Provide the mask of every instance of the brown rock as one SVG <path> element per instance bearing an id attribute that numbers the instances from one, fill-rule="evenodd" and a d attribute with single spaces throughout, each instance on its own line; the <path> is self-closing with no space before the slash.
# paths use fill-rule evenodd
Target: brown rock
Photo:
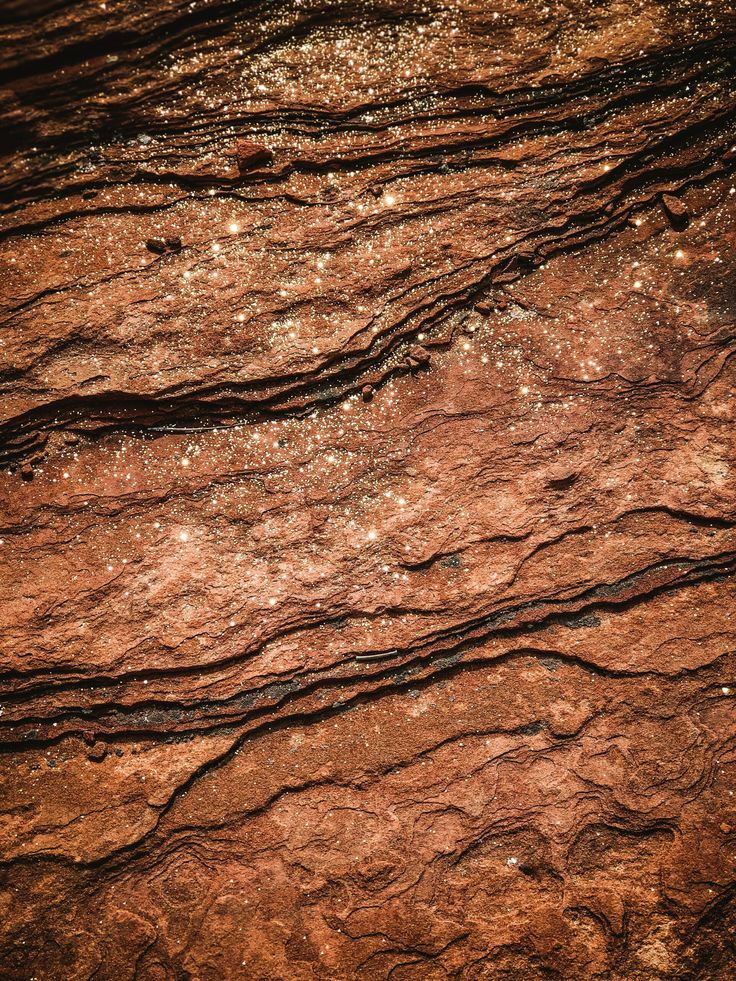
<path id="1" fill-rule="evenodd" d="M 424 365 L 429 364 L 431 357 L 429 351 L 421 345 L 413 345 L 408 352 L 409 356 L 415 360 L 420 365 Z"/>
<path id="2" fill-rule="evenodd" d="M 687 226 L 689 219 L 689 213 L 687 208 L 681 200 L 669 194 L 662 194 L 662 206 L 671 224 L 677 229 L 681 229 Z"/>
<path id="3" fill-rule="evenodd" d="M 493 311 L 493 307 L 490 303 L 483 301 L 474 303 L 474 307 L 475 311 L 485 316 L 490 315 Z"/>
<path id="4" fill-rule="evenodd" d="M 167 248 L 172 251 L 180 251 L 182 248 L 182 239 L 177 236 L 170 236 L 165 239 L 165 243 Z"/>
<path id="5" fill-rule="evenodd" d="M 149 238 L 146 242 L 146 248 L 153 253 L 160 254 L 164 253 L 167 249 L 166 243 L 163 239 L 157 238 Z"/>
<path id="6" fill-rule="evenodd" d="M 270 165 L 273 161 L 274 156 L 272 150 L 265 146 L 249 140 L 241 139 L 237 141 L 235 149 L 235 156 L 238 167 L 241 172 L 246 172 L 259 167 Z"/>
<path id="7" fill-rule="evenodd" d="M 8 0 L 0 47 L 2 392 L 0 400 L 0 861 L 2 865 L 1 979 L 380 981 L 729 981 L 736 976 L 733 728 L 736 624 L 734 244 L 736 195 L 731 194 L 732 15 L 729 4 L 440 4 L 429 22 L 426 4 L 264 4 L 254 16 L 225 16 L 225 5 L 116 2 L 106 17 L 98 5 Z M 235 126 L 277 138 L 285 162 L 260 182 L 235 166 Z M 688 185 L 676 196 L 693 217 L 678 250 L 656 194 L 667 173 Z M 467 346 L 457 325 L 481 321 L 470 296 L 521 314 L 488 319 Z M 140 246 L 162 232 L 168 258 L 150 267 Z M 368 187 L 394 189 L 402 207 L 373 207 Z M 105 208 L 83 205 L 79 188 L 100 187 Z M 375 406 L 359 403 L 369 378 L 382 387 Z M 169 241 L 180 233 L 192 245 L 183 264 Z"/>
<path id="8" fill-rule="evenodd" d="M 547 481 L 547 486 L 552 489 L 560 491 L 569 489 L 578 480 L 578 475 L 575 471 L 560 470 L 549 477 Z"/>
<path id="9" fill-rule="evenodd" d="M 421 345 L 413 345 L 409 349 L 407 354 L 404 359 L 406 366 L 413 370 L 419 368 L 428 368 L 431 358 L 430 353 Z"/>
<path id="10" fill-rule="evenodd" d="M 374 394 L 374 390 L 373 385 L 367 384 L 362 387 L 361 391 L 362 397 L 364 402 L 368 402 L 372 401 Z"/>

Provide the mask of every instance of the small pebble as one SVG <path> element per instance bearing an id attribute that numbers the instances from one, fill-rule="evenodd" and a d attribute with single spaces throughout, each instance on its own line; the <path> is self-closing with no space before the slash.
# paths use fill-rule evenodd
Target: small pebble
<path id="1" fill-rule="evenodd" d="M 374 393 L 374 389 L 372 385 L 367 384 L 362 387 L 361 392 L 363 401 L 367 403 L 373 400 Z"/>
<path id="2" fill-rule="evenodd" d="M 661 201 L 663 209 L 673 227 L 677 229 L 685 228 L 689 220 L 689 213 L 687 207 L 680 199 L 668 194 L 663 194 Z"/>
<path id="3" fill-rule="evenodd" d="M 268 148 L 260 144 L 247 140 L 238 140 L 236 144 L 235 155 L 239 170 L 242 172 L 248 171 L 257 167 L 271 164 L 273 161 L 273 152 Z"/>
<path id="4" fill-rule="evenodd" d="M 146 248 L 150 251 L 157 254 L 161 254 L 165 252 L 167 248 L 166 242 L 159 238 L 151 238 L 146 241 Z"/>
<path id="5" fill-rule="evenodd" d="M 418 365 L 427 365 L 430 363 L 431 357 L 427 349 L 420 345 L 413 345 L 408 352 L 408 358 L 414 361 Z"/>

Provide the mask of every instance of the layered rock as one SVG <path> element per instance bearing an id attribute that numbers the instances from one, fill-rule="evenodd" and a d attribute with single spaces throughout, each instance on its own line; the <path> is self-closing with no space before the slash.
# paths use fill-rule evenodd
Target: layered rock
<path id="1" fill-rule="evenodd" d="M 5 155 L 0 184 L 3 318 L 0 474 L 3 647 L 0 746 L 3 977 L 56 979 L 587 978 L 727 979 L 736 973 L 733 949 L 736 812 L 734 763 L 736 497 L 734 493 L 734 17 L 705 4 L 589 6 L 309 2 L 244 9 L 238 4 L 120 3 L 14 6 L 0 57 Z"/>

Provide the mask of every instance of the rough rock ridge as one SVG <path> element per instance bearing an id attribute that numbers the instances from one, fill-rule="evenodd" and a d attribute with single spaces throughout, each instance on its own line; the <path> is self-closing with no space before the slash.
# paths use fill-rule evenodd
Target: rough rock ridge
<path id="1" fill-rule="evenodd" d="M 0 385 L 0 801 L 0 976 L 8 981 L 258 981 L 503 979 L 724 981 L 736 977 L 735 529 L 736 17 L 731 3 L 629 0 L 608 4 L 466 0 L 296 0 L 280 3 L 11 0 L 0 14 L 0 259 L 2 314 Z"/>

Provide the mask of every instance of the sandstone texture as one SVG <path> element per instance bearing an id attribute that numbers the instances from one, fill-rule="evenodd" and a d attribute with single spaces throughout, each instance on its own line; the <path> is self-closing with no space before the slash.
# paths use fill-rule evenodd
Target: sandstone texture
<path id="1" fill-rule="evenodd" d="M 5 981 L 318 981 L 322 980 L 719 981 L 736 978 L 736 425 L 736 18 L 731 2 L 518 3 L 511 0 L 289 0 L 279 3 L 14 0 L 0 17 L 0 542 L 0 977 Z"/>

